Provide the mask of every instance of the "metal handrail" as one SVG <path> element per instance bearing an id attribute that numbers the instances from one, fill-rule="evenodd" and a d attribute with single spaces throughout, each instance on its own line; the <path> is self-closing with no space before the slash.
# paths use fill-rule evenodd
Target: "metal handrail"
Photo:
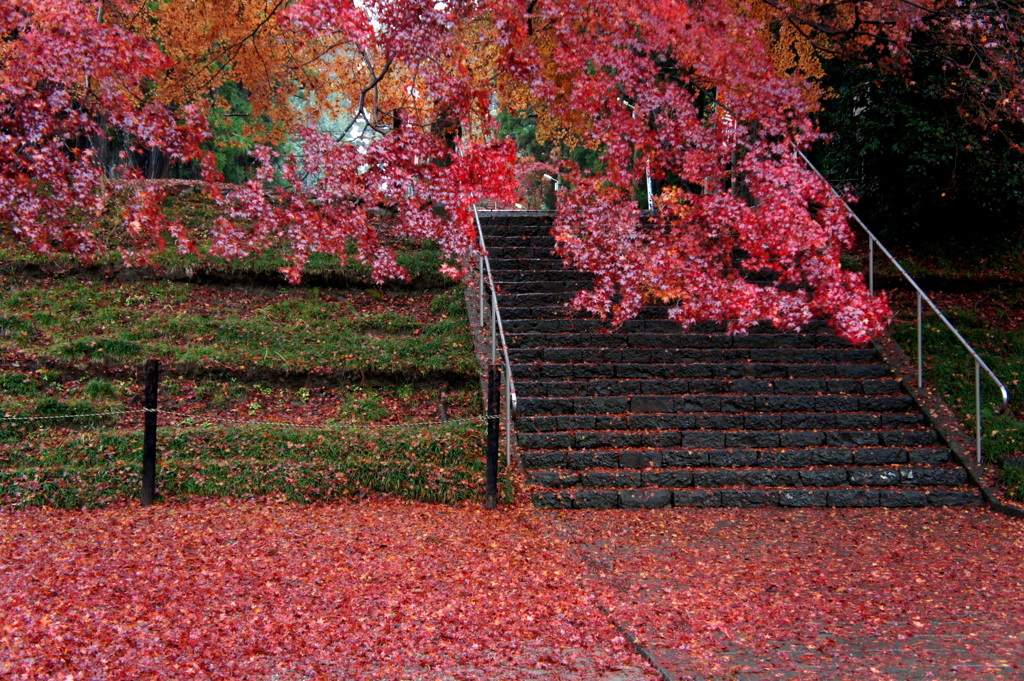
<path id="1" fill-rule="evenodd" d="M 478 262 L 479 289 L 478 302 L 480 329 L 484 328 L 484 299 L 485 277 L 487 286 L 490 290 L 490 361 L 492 366 L 497 357 L 497 343 L 500 338 L 505 377 L 504 385 L 506 452 L 506 465 L 511 465 L 511 443 L 512 419 L 517 407 L 517 398 L 508 351 L 508 347 L 498 306 L 497 291 L 492 274 L 478 210 L 474 205 L 473 211 L 478 234 L 479 247 Z"/>
<path id="2" fill-rule="evenodd" d="M 917 295 L 917 385 L 920 390 L 923 386 L 923 349 L 922 302 L 926 302 L 957 339 L 975 361 L 976 452 L 978 464 L 982 463 L 982 453 L 981 370 L 983 369 L 1000 390 L 1003 405 L 994 413 L 997 415 L 1002 413 L 1009 407 L 1010 395 L 1006 386 L 996 375 L 911 276 L 885 247 L 811 161 L 800 149 L 794 146 L 795 151 L 808 167 L 826 182 L 834 195 L 842 202 L 852 219 L 862 228 L 869 238 L 869 270 L 868 275 L 869 291 L 874 295 L 874 254 L 876 246 L 915 290 Z"/>

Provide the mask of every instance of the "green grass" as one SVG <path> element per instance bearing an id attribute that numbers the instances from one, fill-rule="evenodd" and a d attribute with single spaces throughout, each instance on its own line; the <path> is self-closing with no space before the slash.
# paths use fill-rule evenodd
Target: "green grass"
<path id="1" fill-rule="evenodd" d="M 1024 469 L 1019 466 L 1011 465 L 1004 465 L 1000 473 L 1000 481 L 1007 490 L 1009 496 L 1013 501 L 1024 502 Z"/>
<path id="2" fill-rule="evenodd" d="M 26 439 L 44 439 L 40 432 L 47 431 L 51 428 L 92 429 L 109 427 L 116 422 L 116 416 L 109 412 L 126 410 L 123 404 L 82 399 L 71 399 L 52 396 L 36 396 L 29 399 L 13 399 L 0 397 L 0 416 L 8 415 L 20 420 L 0 420 L 0 445 L 16 443 Z"/>
<path id="3" fill-rule="evenodd" d="M 114 398 L 118 396 L 119 390 L 115 383 L 111 380 L 103 378 L 97 378 L 89 381 L 85 388 L 86 393 L 92 398 Z"/>
<path id="4" fill-rule="evenodd" d="M 441 294 L 439 306 L 447 315 L 427 324 L 394 312 L 359 313 L 349 302 L 327 298 L 317 289 L 279 288 L 264 302 L 222 300 L 220 289 L 199 289 L 183 283 L 162 281 L 139 284 L 90 284 L 74 279 L 49 281 L 10 277 L 0 278 L 8 292 L 0 301 L 0 314 L 10 331 L 0 336 L 0 349 L 16 349 L 75 366 L 133 367 L 146 357 L 159 357 L 167 362 L 202 366 L 251 367 L 306 373 L 323 367 L 354 376 L 374 375 L 399 379 L 443 374 L 470 380 L 477 374 L 463 301 L 460 295 Z M 433 294 L 411 292 L 393 294 L 392 298 Z M 200 298 L 187 305 L 190 295 Z"/>
<path id="5" fill-rule="evenodd" d="M 216 496 L 248 497 L 281 496 L 295 502 L 319 502 L 379 493 L 420 501 L 454 503 L 480 498 L 483 493 L 483 425 L 472 422 L 443 425 L 389 428 L 386 432 L 348 428 L 333 430 L 246 427 L 236 428 L 201 424 L 164 429 L 159 442 L 158 491 L 163 497 Z M 26 439 L 17 447 L 6 447 L 0 455 L 0 504 L 16 506 L 92 507 L 137 497 L 139 492 L 141 435 L 134 433 L 88 431 L 70 435 L 55 444 L 40 446 Z"/>
<path id="6" fill-rule="evenodd" d="M 0 505 L 96 506 L 138 496 L 141 438 L 136 416 L 91 416 L 98 413 L 138 410 L 137 368 L 148 357 L 162 358 L 161 408 L 196 413 L 185 425 L 160 424 L 159 492 L 167 498 L 194 496 L 280 496 L 297 501 L 321 501 L 377 493 L 450 504 L 483 497 L 483 425 L 475 421 L 405 428 L 379 427 L 383 420 L 429 421 L 441 386 L 447 386 L 449 406 L 461 415 L 480 413 L 476 362 L 461 288 L 439 273 L 443 258 L 437 244 L 395 243 L 398 263 L 408 271 L 409 280 L 377 284 L 350 244 L 344 258 L 316 252 L 309 258 L 302 287 L 286 286 L 280 268 L 290 263 L 287 245 L 231 261 L 209 255 L 209 229 L 219 215 L 217 206 L 200 192 L 173 190 L 165 205 L 170 219 L 184 225 L 196 237 L 198 254 L 180 254 L 167 234 L 168 251 L 153 256 L 152 266 L 126 272 L 116 245 L 122 234 L 116 207 L 96 222 L 94 232 L 110 249 L 87 264 L 65 254 L 33 254 L 4 230 L 0 233 L 0 356 L 17 358 L 20 365 L 0 368 L 0 416 L 34 420 L 0 419 Z M 293 409 L 304 410 L 302 420 L 321 418 L 332 430 L 250 425 L 230 428 L 212 417 L 290 422 Z M 200 286 L 191 281 L 217 281 L 223 285 Z M 511 495 L 509 479 L 502 486 Z"/>
<path id="7" fill-rule="evenodd" d="M 381 394 L 377 391 L 356 387 L 353 392 L 337 412 L 337 417 L 344 421 L 358 421 L 370 423 L 383 420 L 389 416 L 389 411 L 383 403 Z"/>
<path id="8" fill-rule="evenodd" d="M 0 395 L 9 396 L 33 396 L 38 394 L 40 389 L 38 381 L 28 376 L 18 373 L 0 373 Z"/>
<path id="9" fill-rule="evenodd" d="M 232 262 L 173 253 L 159 255 L 156 264 L 172 277 L 127 284 L 80 269 L 69 257 L 29 254 L 0 237 L 0 354 L 28 358 L 22 366 L 0 369 L 0 415 L 34 420 L 0 420 L 0 505 L 90 507 L 138 497 L 142 429 L 126 430 L 122 417 L 92 415 L 138 408 L 134 377 L 143 358 L 162 358 L 162 405 L 179 400 L 196 414 L 187 425 L 160 427 L 159 493 L 168 499 L 193 496 L 277 497 L 314 502 L 378 493 L 423 501 L 453 503 L 483 498 L 483 424 L 475 422 L 381 429 L 381 421 L 399 419 L 409 404 L 410 421 L 424 421 L 440 384 L 450 384 L 463 413 L 479 414 L 479 396 L 463 390 L 479 377 L 461 289 L 437 272 L 442 260 L 436 246 L 399 245 L 399 262 L 408 269 L 413 281 L 389 288 L 374 285 L 368 268 L 319 253 L 312 258 L 307 273 L 334 288 L 273 286 L 288 253 L 270 252 Z M 231 427 L 202 422 L 204 414 L 288 422 L 289 405 L 311 408 L 334 428 L 326 430 L 251 425 Z M 202 286 L 173 280 L 183 268 L 237 276 L 242 285 Z M 309 389 L 288 376 L 318 376 L 331 374 L 331 390 Z M 200 200 L 179 218 L 210 222 L 215 215 Z M 117 254 L 108 254 L 95 263 L 101 272 L 120 268 Z"/>

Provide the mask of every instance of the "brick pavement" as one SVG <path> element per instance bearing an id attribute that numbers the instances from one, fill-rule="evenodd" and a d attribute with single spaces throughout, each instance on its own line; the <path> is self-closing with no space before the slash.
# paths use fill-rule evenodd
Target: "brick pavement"
<path id="1" fill-rule="evenodd" d="M 1024 523 L 983 509 L 815 509 L 782 511 L 773 509 L 678 509 L 659 511 L 552 512 L 549 520 L 580 560 L 583 580 L 601 597 L 612 619 L 649 654 L 666 679 L 1024 679 Z"/>

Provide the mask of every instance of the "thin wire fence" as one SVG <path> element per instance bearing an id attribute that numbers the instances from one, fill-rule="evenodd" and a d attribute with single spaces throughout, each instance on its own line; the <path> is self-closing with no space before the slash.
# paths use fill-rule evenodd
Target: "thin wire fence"
<path id="1" fill-rule="evenodd" d="M 359 441 L 374 440 L 364 446 L 364 451 L 376 451 L 383 442 L 394 441 L 398 451 L 404 451 L 425 436 L 447 451 L 446 439 L 451 435 L 457 436 L 452 451 L 463 457 L 467 444 L 473 449 L 471 433 L 487 423 L 487 431 L 497 430 L 500 417 L 498 413 L 446 419 L 443 409 L 439 419 L 383 423 L 287 421 L 274 419 L 215 414 L 201 410 L 185 411 L 164 408 L 157 403 L 158 385 L 158 361 L 149 360 L 143 383 L 144 408 L 104 409 L 98 404 L 94 411 L 76 410 L 62 414 L 11 413 L 13 405 L 9 405 L 6 413 L 0 411 L 0 431 L 26 442 L 30 449 L 39 449 L 32 434 L 39 428 L 63 435 L 69 428 L 97 435 L 101 440 L 116 433 L 121 441 L 103 445 L 121 454 L 110 460 L 105 449 L 101 465 L 80 465 L 79 458 L 95 456 L 86 443 L 82 451 L 75 450 L 71 456 L 58 447 L 50 463 L 41 466 L 39 455 L 27 454 L 34 464 L 28 468 L 12 463 L 13 469 L 0 468 L 0 497 L 22 498 L 21 493 L 12 491 L 20 486 L 18 475 L 55 476 L 52 490 L 38 480 L 24 483 L 29 496 L 42 494 L 46 502 L 73 497 L 76 505 L 91 494 L 101 494 L 112 485 L 121 489 L 132 474 L 121 465 L 123 455 L 135 449 L 123 435 L 141 431 L 141 481 L 140 500 L 143 506 L 151 505 L 157 497 L 158 472 L 168 466 L 167 480 L 172 489 L 194 483 L 179 480 L 182 461 L 174 458 L 173 453 L 181 449 L 180 437 L 190 438 L 194 432 L 201 448 L 207 437 L 227 437 L 233 430 L 250 428 L 254 430 L 237 434 L 245 441 L 289 441 L 301 432 L 329 433 L 325 461 L 338 454 L 331 447 L 354 438 Z M 412 465 L 401 469 L 399 475 L 407 477 L 412 489 L 423 493 L 431 488 L 431 477 L 437 472 Z M 157 427 L 167 433 L 172 456 L 158 466 Z M 74 492 L 66 492 L 68 474 L 98 474 L 97 483 L 81 481 Z M 496 507 L 497 483 L 488 475 L 485 480 L 487 508 Z M 265 485 L 274 477 L 273 470 L 259 472 L 247 485 Z M 359 458 L 350 472 L 357 478 L 365 477 L 367 462 Z M 338 471 L 328 465 L 313 476 L 330 482 Z M 497 456 L 497 442 L 492 443 L 489 433 L 485 454 L 488 461 Z M 462 470 L 459 463 L 453 463 L 453 480 L 465 475 L 470 469 Z M 308 486 L 307 482 L 296 482 L 286 477 L 282 483 L 285 488 Z M 294 462 L 286 455 L 277 464 L 303 466 L 309 463 Z M 245 466 L 245 459 L 230 458 L 233 466 Z M 393 475 L 393 470 L 384 465 L 379 475 Z M 438 461 L 431 465 L 428 454 L 427 467 L 449 464 Z M 453 499 L 459 499 L 458 490 L 450 491 Z M 359 482 L 375 489 L 375 482 Z M 110 475 L 123 481 L 111 482 Z M 330 483 L 323 489 L 332 490 Z M 434 446 L 427 442 L 427 450 Z M 417 461 L 415 454 L 409 461 Z M 152 362 L 154 371 L 148 371 Z"/>
<path id="2" fill-rule="evenodd" d="M 80 413 L 50 416 L 14 416 L 6 415 L 0 416 L 0 422 L 24 422 L 95 419 L 113 416 L 122 416 L 136 414 L 156 413 L 160 416 L 179 419 L 178 426 L 202 426 L 216 423 L 321 430 L 378 430 L 408 428 L 466 423 L 485 423 L 491 417 L 484 415 L 464 418 L 435 421 L 416 421 L 380 424 L 340 423 L 317 424 L 230 418 L 193 413 L 178 412 L 161 409 L 135 409 L 89 413 Z"/>
<path id="3" fill-rule="evenodd" d="M 146 414 L 149 410 L 144 409 L 88 413 L 79 413 L 48 416 L 12 416 L 6 415 L 0 416 L 0 421 L 9 422 L 55 421 L 60 420 L 91 419 L 95 419 L 113 416 L 119 416 L 133 414 Z"/>

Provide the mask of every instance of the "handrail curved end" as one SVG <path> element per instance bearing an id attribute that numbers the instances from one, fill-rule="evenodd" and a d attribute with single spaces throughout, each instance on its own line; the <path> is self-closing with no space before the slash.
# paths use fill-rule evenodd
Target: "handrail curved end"
<path id="1" fill-rule="evenodd" d="M 1008 390 L 1005 385 L 1001 384 L 999 386 L 1002 397 L 1002 405 L 999 409 L 994 412 L 995 415 L 1000 415 L 1006 412 L 1009 408 L 1010 399 L 1010 395 Z"/>

